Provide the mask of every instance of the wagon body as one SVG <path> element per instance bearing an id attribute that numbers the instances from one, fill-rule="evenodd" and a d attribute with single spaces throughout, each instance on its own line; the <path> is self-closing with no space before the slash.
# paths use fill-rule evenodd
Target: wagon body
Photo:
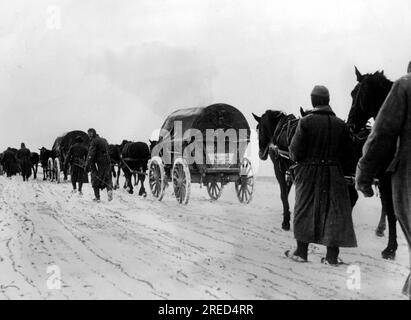
<path id="1" fill-rule="evenodd" d="M 79 136 L 83 138 L 83 143 L 87 148 L 89 144 L 89 139 L 88 134 L 84 132 L 79 130 L 75 130 L 66 133 L 62 135 L 57 138 L 56 139 L 52 147 L 52 151 L 54 151 L 57 156 L 58 157 L 64 162 L 66 156 L 70 148 L 74 143 L 76 137 Z"/>
<path id="2" fill-rule="evenodd" d="M 214 104 L 207 107 L 180 109 L 172 113 L 165 121 L 162 127 L 159 140 L 165 147 L 164 153 L 168 153 L 168 161 L 164 161 L 166 173 L 170 171 L 176 158 L 181 157 L 188 157 L 184 152 L 190 143 L 192 148 L 201 153 L 200 157 L 194 157 L 189 166 L 192 182 L 201 182 L 206 183 L 210 176 L 223 176 L 230 181 L 233 181 L 238 175 L 241 160 L 244 155 L 246 147 L 250 140 L 250 128 L 247 121 L 242 113 L 234 107 L 227 104 Z M 177 132 L 176 123 L 180 123 L 181 132 Z M 171 180 L 170 174 L 167 174 L 168 179 Z M 195 154 L 191 152 L 191 157 Z"/>
<path id="3" fill-rule="evenodd" d="M 220 195 L 223 186 L 230 182 L 236 183 L 236 188 L 240 185 L 240 181 L 244 174 L 244 166 L 251 170 L 251 163 L 244 157 L 251 133 L 249 125 L 243 114 L 233 106 L 219 103 L 205 107 L 181 109 L 177 110 L 168 116 L 161 128 L 158 144 L 158 154 L 152 154 L 153 158 L 151 163 L 155 163 L 151 170 L 152 176 L 148 175 L 154 196 L 159 197 L 164 186 L 163 182 L 159 187 L 157 181 L 164 180 L 166 184 L 172 181 L 176 198 L 181 186 L 184 192 L 189 192 L 190 183 L 199 183 L 206 186 L 211 198 L 216 200 Z M 188 201 L 180 199 L 180 203 Z M 160 174 L 162 179 L 157 179 Z"/>

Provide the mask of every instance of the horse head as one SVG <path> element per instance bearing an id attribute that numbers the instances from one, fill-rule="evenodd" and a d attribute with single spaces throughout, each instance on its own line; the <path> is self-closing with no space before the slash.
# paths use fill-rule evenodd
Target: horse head
<path id="1" fill-rule="evenodd" d="M 117 163 L 120 161 L 121 155 L 121 149 L 120 145 L 116 144 L 109 144 L 109 155 L 112 162 L 113 163 Z"/>
<path id="2" fill-rule="evenodd" d="M 362 74 L 355 66 L 355 74 L 358 82 L 351 93 L 352 99 L 352 105 L 349 112 L 347 124 L 354 133 L 358 133 L 367 123 L 370 118 L 375 118 L 379 111 L 393 84 L 390 80 L 386 78 L 383 71 L 378 71 L 374 73 Z"/>
<path id="3" fill-rule="evenodd" d="M 158 143 L 158 141 L 154 140 L 149 140 L 150 145 L 149 143 L 150 154 L 151 154 L 154 148 Z"/>
<path id="4" fill-rule="evenodd" d="M 267 110 L 262 116 L 258 116 L 253 113 L 253 117 L 258 123 L 256 128 L 258 133 L 259 145 L 259 156 L 261 160 L 266 160 L 268 156 L 269 146 L 271 140 L 274 134 L 274 132 L 279 122 L 285 115 L 282 111 L 271 110 Z"/>
<path id="5" fill-rule="evenodd" d="M 50 157 L 52 158 L 55 157 L 54 152 L 44 147 L 43 147 L 39 149 L 40 151 L 39 157 L 42 164 L 47 165 L 47 162 Z"/>

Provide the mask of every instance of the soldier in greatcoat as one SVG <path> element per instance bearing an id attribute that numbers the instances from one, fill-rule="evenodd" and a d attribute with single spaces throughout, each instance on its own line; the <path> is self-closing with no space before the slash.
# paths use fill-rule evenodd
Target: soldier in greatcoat
<path id="1" fill-rule="evenodd" d="M 71 180 L 73 188 L 73 193 L 77 192 L 77 183 L 78 185 L 78 189 L 79 195 L 82 195 L 82 189 L 83 183 L 88 183 L 88 175 L 85 169 L 85 165 L 87 157 L 88 151 L 87 147 L 83 143 L 83 137 L 79 136 L 75 138 L 75 142 L 70 148 L 67 154 L 65 161 L 65 165 L 66 169 L 70 164 L 70 170 Z"/>
<path id="2" fill-rule="evenodd" d="M 28 181 L 28 180 L 31 175 L 32 168 L 31 159 L 31 152 L 27 147 L 26 149 L 25 143 L 21 143 L 21 147 L 17 152 L 16 156 L 19 162 L 21 170 L 21 174 L 23 178 L 23 181 Z"/>
<path id="3" fill-rule="evenodd" d="M 90 139 L 90 144 L 87 157 L 86 166 L 87 169 L 91 170 L 91 182 L 94 192 L 95 197 L 93 201 L 100 202 L 100 189 L 107 189 L 108 200 L 111 201 L 113 197 L 113 187 L 112 180 L 111 163 L 109 150 L 109 146 L 106 140 L 98 135 L 95 129 L 92 128 L 88 130 L 88 134 Z"/>
<path id="4" fill-rule="evenodd" d="M 335 115 L 329 104 L 329 93 L 327 88 L 323 86 L 315 86 L 311 94 L 311 99 L 314 109 L 299 121 L 295 134 L 292 139 L 289 149 L 292 159 L 298 163 L 294 170 L 295 179 L 296 197 L 294 213 L 294 235 L 297 242 L 297 249 L 293 251 L 287 251 L 286 255 L 295 261 L 302 262 L 307 261 L 309 243 L 321 244 L 327 247 L 327 253 L 321 262 L 332 265 L 337 265 L 342 262 L 339 258 L 339 247 L 357 247 L 352 217 L 352 208 L 347 183 L 344 177 L 344 171 L 352 154 L 353 143 L 350 137 L 348 128 L 344 122 Z"/>
<path id="5" fill-rule="evenodd" d="M 393 195 L 394 211 L 404 233 L 408 246 L 410 257 L 410 266 L 411 264 L 411 63 L 410 61 L 406 75 L 395 81 L 389 93 L 376 118 L 371 132 L 363 148 L 363 155 L 358 164 L 356 176 L 356 187 L 360 191 L 367 197 L 373 196 L 372 184 L 374 179 L 380 171 L 382 166 L 390 159 L 394 159 L 389 166 L 388 171 L 392 173 L 391 178 Z M 403 293 L 411 299 L 411 275 L 409 275 L 403 288 Z M 395 155 L 386 150 L 396 150 Z"/>

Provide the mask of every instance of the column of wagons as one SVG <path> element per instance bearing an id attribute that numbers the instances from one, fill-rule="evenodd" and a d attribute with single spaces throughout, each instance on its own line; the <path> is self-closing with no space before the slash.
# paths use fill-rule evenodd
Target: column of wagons
<path id="1" fill-rule="evenodd" d="M 206 107 L 180 109 L 169 115 L 162 126 L 158 145 L 164 148 L 155 156 L 154 151 L 148 165 L 148 179 L 152 195 L 159 200 L 162 200 L 167 185 L 171 183 L 175 197 L 179 203 L 184 204 L 189 203 L 191 183 L 198 183 L 206 188 L 211 199 L 216 200 L 220 197 L 224 187 L 229 183 L 234 183 L 237 197 L 240 202 L 247 204 L 252 200 L 254 188 L 254 175 L 250 160 L 244 157 L 246 147 L 250 141 L 250 127 L 244 115 L 235 107 L 225 104 L 216 104 Z M 222 153 L 213 137 L 212 141 L 207 141 L 207 129 L 225 132 L 229 129 L 234 129 L 237 137 L 235 141 L 226 141 Z M 188 141 L 183 139 L 174 132 L 174 124 L 177 120 L 181 123 L 182 134 L 187 130 L 196 129 L 202 134 L 202 142 Z M 189 162 L 185 150 L 191 143 L 203 143 L 203 153 L 200 161 L 191 158 Z M 174 147 L 179 142 L 183 147 L 178 150 Z M 234 153 L 230 149 L 230 144 L 236 146 Z M 240 134 L 240 131 L 247 132 L 245 136 Z"/>

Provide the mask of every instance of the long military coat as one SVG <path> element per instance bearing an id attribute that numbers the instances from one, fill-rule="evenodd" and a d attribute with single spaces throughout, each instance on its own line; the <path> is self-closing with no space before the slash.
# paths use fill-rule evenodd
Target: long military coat
<path id="1" fill-rule="evenodd" d="M 401 78 L 394 83 L 389 94 L 379 112 L 371 132 L 363 149 L 363 155 L 358 164 L 356 178 L 357 189 L 364 190 L 370 188 L 374 179 L 388 160 L 394 158 L 389 167 L 388 171 L 392 173 L 392 181 L 394 208 L 395 213 L 405 235 L 410 253 L 410 261 L 411 259 L 411 112 L 411 72 L 409 74 Z M 411 276 L 409 276 L 404 287 L 403 292 L 411 298 Z M 396 150 L 395 156 L 386 150 Z"/>
<path id="2" fill-rule="evenodd" d="M 91 169 L 91 179 L 92 187 L 102 189 L 107 188 L 112 189 L 112 179 L 111 164 L 110 160 L 108 144 L 106 139 L 102 138 L 97 135 L 90 143 L 87 158 L 86 167 Z"/>
<path id="3" fill-rule="evenodd" d="M 347 184 L 344 177 L 344 169 L 349 158 L 352 154 L 352 141 L 347 127 L 343 121 L 337 118 L 329 106 L 316 107 L 308 116 L 300 120 L 289 148 L 292 159 L 298 163 L 294 170 L 296 193 L 296 199 L 294 213 L 294 233 L 296 240 L 308 243 L 316 243 L 332 247 L 353 247 L 357 245 L 352 218 L 352 209 Z"/>
<path id="4" fill-rule="evenodd" d="M 80 143 L 74 143 L 70 148 L 66 157 L 65 164 L 65 168 L 70 163 L 70 173 L 72 182 L 77 182 L 88 183 L 88 175 L 85 169 L 85 165 L 88 153 L 87 147 Z"/>
<path id="5" fill-rule="evenodd" d="M 19 149 L 17 152 L 17 158 L 19 161 L 21 169 L 21 172 L 24 177 L 30 177 L 31 175 L 32 166 L 31 163 L 31 153 L 29 149 L 24 147 L 24 148 Z"/>

